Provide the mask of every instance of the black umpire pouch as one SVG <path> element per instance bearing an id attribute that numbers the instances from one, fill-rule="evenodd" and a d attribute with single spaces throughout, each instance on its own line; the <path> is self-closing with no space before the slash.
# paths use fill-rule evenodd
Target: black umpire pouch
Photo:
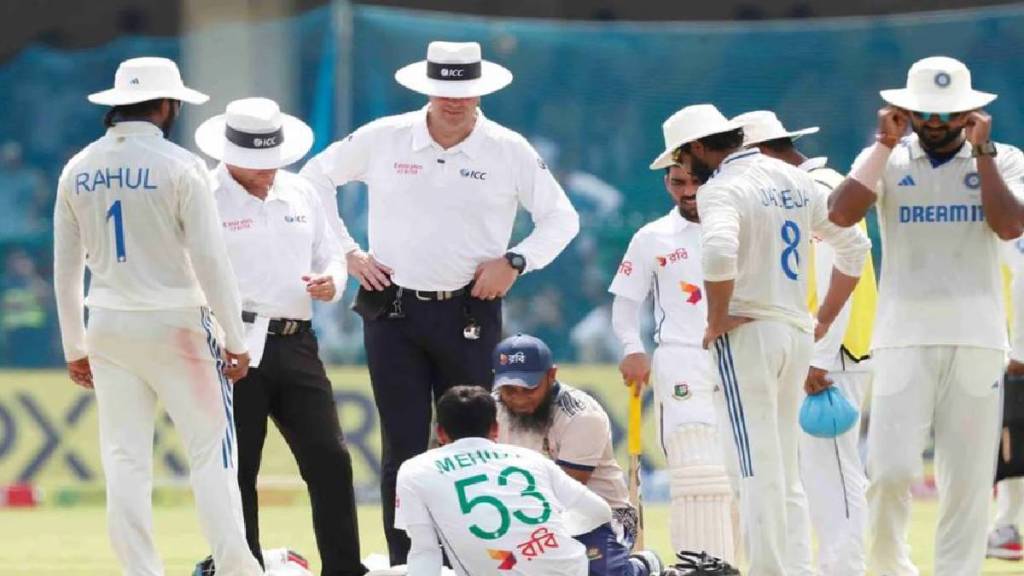
<path id="1" fill-rule="evenodd" d="M 377 320 L 381 318 L 390 311 L 393 304 L 398 296 L 398 288 L 394 283 L 381 290 L 367 290 L 361 286 L 358 291 L 354 302 L 352 308 L 356 312 L 365 320 Z"/>
<path id="2" fill-rule="evenodd" d="M 1003 425 L 997 461 L 996 482 L 1006 478 L 1024 476 L 1024 377 L 1007 375 L 1004 381 L 1004 396 Z"/>

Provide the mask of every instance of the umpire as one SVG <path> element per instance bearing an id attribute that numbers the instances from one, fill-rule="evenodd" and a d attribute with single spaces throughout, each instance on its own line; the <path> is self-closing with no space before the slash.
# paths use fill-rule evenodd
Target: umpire
<path id="1" fill-rule="evenodd" d="M 234 417 L 238 438 L 238 473 L 248 544 L 263 565 L 259 536 L 256 483 L 269 416 L 274 420 L 295 457 L 310 495 L 314 528 L 324 576 L 359 576 L 367 572 L 360 560 L 351 460 L 344 442 L 330 383 L 318 355 L 317 341 L 310 325 L 312 299 L 334 302 L 340 298 L 346 276 L 340 250 L 315 191 L 304 179 L 280 169 L 305 156 L 314 141 L 311 129 L 299 119 L 281 113 L 274 100 L 249 98 L 228 103 L 226 113 L 207 120 L 196 130 L 196 144 L 206 154 L 221 162 L 212 173 L 222 229 L 239 285 L 252 363 L 248 375 L 234 386 Z"/>
<path id="2" fill-rule="evenodd" d="M 430 98 L 427 107 L 371 122 L 310 160 L 300 173 L 315 184 L 344 246 L 349 271 L 362 285 L 355 305 L 364 320 L 364 339 L 372 385 L 382 425 L 382 496 L 386 534 L 392 565 L 404 564 L 410 544 L 404 532 L 394 529 L 395 480 L 400 464 L 428 448 L 433 400 L 453 385 L 491 386 L 490 355 L 501 336 L 501 300 L 520 274 L 544 267 L 559 254 L 579 230 L 578 215 L 541 158 L 521 135 L 486 118 L 479 109 L 480 97 L 509 85 L 513 75 L 501 65 L 482 60 L 479 43 L 431 42 L 425 60 L 401 68 L 395 75 L 397 82 Z M 367 183 L 369 190 L 369 254 L 360 250 L 336 215 L 336 187 L 355 180 Z M 518 205 L 531 212 L 534 231 L 518 245 L 508 248 Z"/>

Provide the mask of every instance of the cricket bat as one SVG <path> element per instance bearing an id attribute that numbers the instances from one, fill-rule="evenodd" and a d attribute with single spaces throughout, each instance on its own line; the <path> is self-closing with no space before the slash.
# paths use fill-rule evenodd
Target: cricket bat
<path id="1" fill-rule="evenodd" d="M 631 391 L 629 405 L 627 436 L 629 457 L 628 488 L 630 501 L 636 507 L 638 514 L 638 522 L 636 539 L 634 549 L 639 550 L 644 549 L 644 523 L 642 497 L 640 486 L 640 464 L 642 452 L 642 385 L 632 381 L 630 385 Z"/>

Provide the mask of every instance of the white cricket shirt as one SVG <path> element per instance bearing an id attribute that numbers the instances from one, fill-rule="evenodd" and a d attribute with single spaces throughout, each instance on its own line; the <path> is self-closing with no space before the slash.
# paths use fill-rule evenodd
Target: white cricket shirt
<path id="1" fill-rule="evenodd" d="M 700 242 L 701 234 L 700 225 L 684 219 L 676 206 L 668 214 L 641 227 L 633 237 L 609 288 L 611 294 L 637 302 L 643 302 L 653 291 L 655 322 L 655 343 L 660 344 L 701 347 L 706 324 L 707 311 L 703 291 Z M 639 350 L 627 348 L 627 353 L 643 352 L 642 345 Z M 630 341 L 639 342 L 640 336 L 638 332 Z"/>
<path id="2" fill-rule="evenodd" d="M 552 422 L 546 434 L 518 429 L 511 422 L 507 408 L 498 400 L 499 442 L 511 444 L 537 451 L 551 458 L 559 466 L 592 472 L 587 487 L 605 500 L 613 510 L 630 508 L 625 476 L 615 456 L 611 433 L 610 421 L 603 407 L 587 393 L 560 382 L 554 404 Z"/>
<path id="3" fill-rule="evenodd" d="M 786 321 L 808 332 L 812 332 L 814 323 L 807 307 L 807 276 L 810 241 L 813 233 L 835 248 L 835 266 L 844 274 L 859 276 L 870 245 L 868 237 L 856 227 L 841 228 L 828 221 L 827 197 L 806 172 L 779 160 L 768 157 L 755 150 L 741 150 L 726 157 L 713 177 L 699 189 L 697 197 L 702 230 L 702 254 L 705 281 L 735 281 L 729 314 L 757 319 Z"/>
<path id="4" fill-rule="evenodd" d="M 147 122 L 120 122 L 70 160 L 64 167 L 59 181 L 54 216 L 55 242 L 54 274 L 58 311 L 66 360 L 74 360 L 87 356 L 83 311 L 83 276 L 87 265 L 92 275 L 86 304 L 91 307 L 136 311 L 184 308 L 209 304 L 225 333 L 227 350 L 245 352 L 239 294 L 220 228 L 220 222 L 206 166 L 197 156 L 165 139 L 159 127 Z"/>
<path id="5" fill-rule="evenodd" d="M 278 170 L 274 183 L 264 201 L 250 194 L 232 178 L 223 163 L 212 172 L 217 182 L 215 192 L 224 237 L 239 285 L 243 309 L 265 317 L 309 320 L 312 316 L 311 300 L 301 276 L 313 274 L 333 275 L 336 291 L 332 302 L 338 301 L 344 289 L 347 275 L 341 249 L 329 225 L 318 194 L 305 179 L 284 170 Z"/>
<path id="6" fill-rule="evenodd" d="M 500 257 L 509 250 L 525 256 L 527 271 L 538 270 L 552 261 L 579 231 L 578 217 L 568 198 L 543 161 L 521 135 L 489 120 L 479 110 L 475 127 L 466 140 L 446 151 L 432 139 L 427 128 L 426 109 L 383 118 L 365 125 L 312 158 L 300 172 L 316 186 L 346 253 L 357 247 L 337 215 L 336 187 L 351 181 L 362 181 L 368 185 L 369 250 L 378 261 L 394 269 L 393 282 L 414 290 L 443 291 L 461 289 L 473 279 L 477 264 Z M 530 212 L 535 227 L 531 234 L 515 247 L 508 248 L 518 204 Z"/>
<path id="7" fill-rule="evenodd" d="M 455 571 L 461 576 L 491 574 L 573 576 L 585 576 L 589 570 L 585 547 L 571 537 L 563 518 L 565 512 L 591 497 L 586 488 L 544 457 L 527 449 L 495 443 L 483 438 L 465 438 L 426 452 L 404 462 L 398 471 L 395 527 L 403 530 L 417 524 L 433 526 Z"/>
<path id="8" fill-rule="evenodd" d="M 915 134 L 901 141 L 891 153 L 881 180 L 875 188 L 882 248 L 877 311 L 872 348 L 942 345 L 1007 349 L 1006 322 L 999 265 L 1000 240 L 985 221 L 980 199 L 980 182 L 970 144 L 966 143 L 953 158 L 936 166 L 921 147 Z M 1024 199 L 1024 156 L 1013 146 L 997 144 L 997 166 L 1010 190 Z M 854 165 L 864 157 L 863 151 Z"/>
<path id="9" fill-rule="evenodd" d="M 862 372 L 870 371 L 870 359 L 856 362 L 845 356 L 842 350 L 843 340 L 850 322 L 853 302 L 852 297 L 843 307 L 824 336 L 815 343 L 811 366 L 829 371 Z M 831 246 L 813 237 L 813 247 L 817 304 L 820 306 L 824 299 L 831 281 L 831 275 L 835 254 Z M 799 168 L 807 172 L 827 196 L 845 179 L 842 175 L 827 166 L 827 158 L 818 157 L 806 160 Z"/>
<path id="10" fill-rule="evenodd" d="M 1010 288 L 1011 304 L 1013 309 L 1009 324 L 1010 338 L 1010 358 L 1020 362 L 1024 362 L 1024 237 L 1015 240 L 1003 242 L 1003 260 L 1011 272 L 1012 280 Z"/>

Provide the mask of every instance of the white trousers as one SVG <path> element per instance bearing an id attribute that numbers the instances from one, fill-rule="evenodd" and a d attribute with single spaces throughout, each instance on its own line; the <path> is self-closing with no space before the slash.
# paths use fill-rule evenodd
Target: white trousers
<path id="1" fill-rule="evenodd" d="M 1001 420 L 1000 388 L 1006 353 L 998 350 L 965 347 L 931 346 L 884 349 L 873 351 L 874 375 L 869 433 L 868 470 L 870 481 L 868 496 L 871 520 L 869 566 L 874 573 L 896 576 L 918 575 L 918 569 L 910 562 L 907 533 L 911 510 L 910 484 L 922 474 L 922 456 L 932 427 L 934 432 L 936 478 L 939 494 L 939 515 L 935 545 L 935 576 L 973 576 L 980 574 L 986 548 L 989 506 Z"/>
<path id="2" fill-rule="evenodd" d="M 190 464 L 190 478 L 201 527 L 211 549 L 219 576 L 255 576 L 263 572 L 246 544 L 234 456 L 235 444 L 230 384 L 220 372 L 220 352 L 209 311 L 199 308 L 153 311 L 121 311 L 92 308 L 87 333 L 98 408 L 102 461 L 106 479 L 108 530 L 112 545 L 126 576 L 162 576 L 164 572 L 153 541 L 151 496 L 154 426 L 158 401 L 166 409 L 183 441 Z"/>
<path id="3" fill-rule="evenodd" d="M 1017 477 L 1003 480 L 997 484 L 995 528 L 1010 526 L 1017 526 L 1021 521 L 1021 513 L 1024 508 L 1024 478 Z"/>
<path id="4" fill-rule="evenodd" d="M 707 351 L 698 347 L 676 346 L 659 346 L 652 356 L 652 369 L 653 389 L 659 421 L 659 439 L 667 457 L 673 457 L 666 447 L 666 440 L 678 427 L 689 424 L 716 425 L 716 417 L 713 393 L 715 382 L 712 370 L 712 361 Z"/>
<path id="5" fill-rule="evenodd" d="M 723 420 L 723 432 L 731 437 L 729 460 L 738 463 L 742 524 L 748 545 L 749 573 L 756 576 L 804 575 L 813 574 L 811 559 L 810 526 L 806 499 L 799 476 L 798 451 L 798 413 L 813 347 L 812 336 L 787 323 L 759 320 L 742 325 L 716 340 L 713 347 L 721 394 L 716 394 L 716 403 L 727 416 Z"/>
<path id="6" fill-rule="evenodd" d="M 860 428 L 859 423 L 835 439 L 816 438 L 800 431 L 800 461 L 801 475 L 809 506 L 810 516 L 818 544 L 817 563 L 820 574 L 830 576 L 863 576 L 866 570 L 864 544 L 868 513 L 866 495 L 867 479 L 859 450 Z M 833 372 L 829 374 L 834 386 L 840 390 L 852 404 L 860 410 L 871 380 L 871 372 Z"/>

